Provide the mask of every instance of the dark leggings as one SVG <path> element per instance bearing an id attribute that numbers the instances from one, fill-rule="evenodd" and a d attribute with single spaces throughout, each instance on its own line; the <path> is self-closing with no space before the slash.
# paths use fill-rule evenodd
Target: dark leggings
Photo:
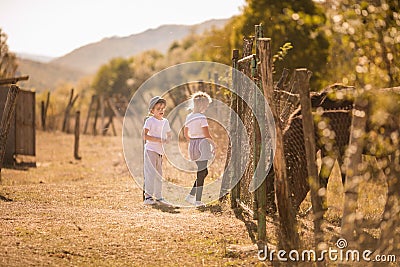
<path id="1" fill-rule="evenodd" d="M 195 194 L 196 198 L 196 201 L 201 201 L 203 189 L 204 181 L 206 177 L 208 174 L 207 163 L 209 162 L 206 160 L 204 161 L 196 161 L 196 162 L 198 169 L 197 174 L 197 178 L 191 190 L 190 195 L 194 196 Z"/>

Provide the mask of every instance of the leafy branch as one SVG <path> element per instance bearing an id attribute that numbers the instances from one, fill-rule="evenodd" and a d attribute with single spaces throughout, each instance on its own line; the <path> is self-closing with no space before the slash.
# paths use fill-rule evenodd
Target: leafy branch
<path id="1" fill-rule="evenodd" d="M 293 47 L 291 43 L 289 42 L 286 43 L 280 47 L 279 51 L 273 57 L 273 62 L 280 61 L 282 61 L 284 58 L 288 53 L 288 51 L 292 49 Z"/>

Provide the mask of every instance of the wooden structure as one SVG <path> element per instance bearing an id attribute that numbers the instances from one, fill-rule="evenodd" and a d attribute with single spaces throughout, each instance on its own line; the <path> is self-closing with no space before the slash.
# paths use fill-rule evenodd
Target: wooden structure
<path id="1" fill-rule="evenodd" d="M 45 132 L 46 129 L 46 125 L 47 113 L 49 107 L 50 99 L 50 92 L 48 92 L 47 95 L 46 102 L 42 101 L 41 102 L 41 120 L 42 128 Z"/>
<path id="2" fill-rule="evenodd" d="M 309 81 L 312 73 L 306 69 L 296 69 L 290 81 L 286 82 L 288 75 L 286 70 L 278 82 L 274 83 L 272 75 L 271 40 L 258 35 L 256 27 L 256 37 L 251 40 L 244 40 L 243 57 L 239 59 L 239 51 L 234 49 L 232 61 L 233 69 L 239 70 L 253 80 L 263 91 L 273 114 L 276 130 L 276 146 L 273 168 L 266 178 L 266 185 L 260 186 L 256 192 L 249 194 L 248 182 L 256 173 L 250 170 L 239 177 L 239 181 L 231 190 L 231 208 L 240 208 L 257 219 L 258 243 L 268 243 L 265 233 L 265 217 L 268 212 L 268 196 L 271 192 L 268 186 L 270 178 L 274 179 L 274 193 L 279 215 L 280 229 L 278 246 L 287 251 L 302 247 L 301 240 L 297 232 L 296 212 L 310 190 L 311 194 L 314 228 L 314 242 L 307 241 L 307 245 L 314 244 L 315 252 L 320 253 L 326 241 L 324 237 L 324 213 L 326 208 L 321 200 L 326 199 L 326 184 L 336 159 L 345 171 L 344 188 L 345 196 L 340 237 L 348 241 L 350 249 L 362 249 L 362 245 L 371 245 L 363 231 L 362 221 L 363 216 L 359 208 L 362 204 L 358 198 L 361 182 L 369 180 L 371 176 L 362 160 L 362 154 L 374 155 L 379 160 L 378 165 L 387 176 L 387 198 L 380 224 L 380 237 L 374 246 L 376 256 L 400 251 L 398 230 L 400 225 L 400 154 L 399 150 L 400 122 L 400 87 L 360 92 L 351 87 L 335 85 L 318 93 L 310 93 Z M 251 160 L 263 159 L 267 155 L 257 154 L 260 141 L 257 136 L 253 117 L 248 112 L 239 94 L 232 97 L 231 107 L 239 116 L 246 128 L 252 155 Z M 254 94 L 253 88 L 240 83 L 232 74 L 233 88 L 249 94 Z M 240 133 L 233 133 L 231 147 L 241 148 Z M 317 150 L 321 152 L 321 169 L 319 176 L 316 161 Z M 238 119 L 231 119 L 232 129 L 238 129 Z M 234 170 L 227 174 L 232 179 L 241 174 Z M 315 262 L 315 266 L 326 266 L 326 261 Z M 254 40 L 256 45 L 256 54 L 251 54 Z M 242 164 L 237 158 L 233 158 L 235 166 Z M 230 153 L 241 153 L 229 149 Z M 265 127 L 258 122 L 258 127 Z M 338 97 L 330 94 L 336 92 Z"/>
<path id="3" fill-rule="evenodd" d="M 74 96 L 74 89 L 72 88 L 70 92 L 70 96 L 69 101 L 65 110 L 63 122 L 62 129 L 63 133 L 64 132 L 70 133 L 70 122 L 69 124 L 70 118 L 70 113 L 75 103 L 79 96 L 78 94 Z M 46 113 L 46 110 L 45 111 Z"/>
<path id="4" fill-rule="evenodd" d="M 18 96 L 16 100 L 14 113 L 11 118 L 10 125 L 3 162 L 3 166 L 12 166 L 16 164 L 16 156 L 30 156 L 29 162 L 25 162 L 26 158 L 22 159 L 21 163 L 35 166 L 36 164 L 34 160 L 36 153 L 36 147 L 35 142 L 36 138 L 35 131 L 35 92 L 23 90 L 19 90 Z M 2 117 L 6 105 L 7 97 L 10 87 L 8 86 L 2 86 L 0 89 L 0 113 Z"/>
<path id="5" fill-rule="evenodd" d="M 87 134 L 90 121 L 91 117 L 93 117 L 91 130 L 93 135 L 98 135 L 98 121 L 100 118 L 100 131 L 103 136 L 105 136 L 110 128 L 111 128 L 114 136 L 118 135 L 117 134 L 114 122 L 115 117 L 123 126 L 123 114 L 127 107 L 129 102 L 125 97 L 117 96 L 109 97 L 105 98 L 104 96 L 92 95 L 91 101 L 89 107 L 86 119 L 84 126 L 83 134 Z M 108 117 L 108 121 L 104 122 L 106 117 Z"/>
<path id="6" fill-rule="evenodd" d="M 287 250 L 298 248 L 299 244 L 299 236 L 296 227 L 296 219 L 289 198 L 289 190 L 286 171 L 286 162 L 283 144 L 283 131 L 279 115 L 279 109 L 274 103 L 274 85 L 272 73 L 272 64 L 271 41 L 269 38 L 260 38 L 258 42 L 259 46 L 258 50 L 260 51 L 261 65 L 262 83 L 264 92 L 272 111 L 275 120 L 276 136 L 276 147 L 274 161 L 273 161 L 275 177 L 275 191 L 280 221 L 281 237 L 280 242 L 283 248 Z"/>
<path id="7" fill-rule="evenodd" d="M 288 70 L 284 70 L 281 79 L 275 83 L 273 77 L 271 39 L 262 37 L 262 27 L 257 24 L 255 38 L 245 41 L 243 49 L 243 57 L 239 59 L 238 49 L 233 51 L 233 68 L 238 70 L 253 80 L 262 91 L 271 109 L 275 121 L 276 147 L 272 168 L 254 194 L 248 190 L 249 181 L 254 175 L 258 175 L 255 171 L 255 164 L 260 158 L 263 163 L 268 157 L 260 146 L 261 141 L 258 129 L 268 127 L 264 121 L 253 123 L 257 120 L 240 97 L 235 96 L 232 101 L 231 106 L 239 116 L 246 128 L 251 153 L 249 169 L 245 171 L 239 181 L 231 190 L 231 208 L 241 208 L 257 220 L 257 235 L 259 244 L 267 244 L 266 233 L 266 215 L 278 211 L 280 226 L 280 246 L 287 251 L 298 248 L 300 244 L 300 238 L 297 231 L 296 209 L 299 205 L 293 205 L 302 191 L 311 189 L 314 218 L 316 248 L 323 240 L 322 228 L 323 214 L 321 199 L 318 194 L 320 187 L 316 162 L 316 145 L 314 137 L 314 126 L 311 105 L 309 81 L 312 73 L 306 69 L 297 69 L 294 73 L 291 81 L 287 84 Z M 292 149 L 302 148 L 300 158 L 305 160 L 301 166 L 305 166 L 299 176 L 304 178 L 306 185 L 304 189 L 300 186 L 293 185 L 293 169 L 298 169 L 298 166 L 292 164 L 298 161 L 292 159 L 291 146 L 288 142 L 287 127 L 291 125 L 290 120 L 291 114 L 298 109 L 301 103 L 301 120 L 296 130 L 298 143 Z M 243 90 L 243 94 L 255 95 L 251 87 L 239 83 L 233 74 L 233 87 L 237 90 Z M 237 135 L 232 136 L 233 142 L 237 142 L 236 146 L 239 150 L 243 146 L 240 136 L 245 133 L 239 133 L 239 128 Z M 231 119 L 232 128 L 236 129 L 239 122 Z M 252 99 L 258 108 L 263 107 L 258 104 L 259 99 Z M 238 176 L 238 171 L 234 170 L 230 176 L 234 177 Z M 256 46 L 256 53 L 251 55 L 254 42 Z M 236 162 L 232 165 L 239 166 L 241 162 Z"/>
<path id="8" fill-rule="evenodd" d="M 249 181 L 253 179 L 253 175 L 258 175 L 255 169 L 258 161 L 264 163 L 266 158 L 272 155 L 266 155 L 260 145 L 261 143 L 260 129 L 268 126 L 262 121 L 258 122 L 244 101 L 238 96 L 234 97 L 231 106 L 242 120 L 249 138 L 249 143 L 251 158 L 247 168 L 242 177 L 237 177 L 239 174 L 238 170 L 233 170 L 232 177 L 240 178 L 238 182 L 231 190 L 231 202 L 232 208 L 241 207 L 244 211 L 248 211 L 257 221 L 257 235 L 259 244 L 263 250 L 263 244 L 267 243 L 266 236 L 266 215 L 268 211 L 274 212 L 272 208 L 275 197 L 270 195 L 276 195 L 281 230 L 280 243 L 283 248 L 290 250 L 299 246 L 299 237 L 296 228 L 296 222 L 295 213 L 290 201 L 290 190 L 287 181 L 285 158 L 283 143 L 283 123 L 281 123 L 279 107 L 275 104 L 276 88 L 273 81 L 272 58 L 270 39 L 266 38 L 262 38 L 262 29 L 261 25 L 256 25 L 256 37 L 245 41 L 243 49 L 243 57 L 239 59 L 238 50 L 233 50 L 233 68 L 238 70 L 253 80 L 262 90 L 263 95 L 267 99 L 274 117 L 276 129 L 276 148 L 273 166 L 270 173 L 263 179 L 263 183 L 253 192 L 249 192 Z M 259 108 L 263 108 L 259 101 L 265 100 L 255 98 L 256 93 L 247 84 L 239 84 L 233 75 L 233 87 L 250 97 L 252 103 Z M 239 150 L 243 146 L 241 138 L 241 132 L 232 137 L 233 142 L 237 142 L 236 146 Z M 256 54 L 251 54 L 254 41 L 256 46 Z M 233 130 L 239 122 L 231 121 Z M 236 161 L 233 165 L 237 166 L 242 163 Z"/>
<path id="9" fill-rule="evenodd" d="M 395 87 L 375 90 L 359 90 L 354 100 L 354 108 L 352 114 L 352 119 L 349 140 L 349 146 L 346 152 L 345 159 L 346 178 L 344 185 L 344 191 L 345 195 L 344 202 L 341 232 L 341 236 L 351 244 L 354 249 L 359 249 L 363 242 L 363 233 L 361 223 L 363 219 L 363 215 L 359 208 L 364 203 L 360 203 L 359 196 L 360 187 L 363 181 L 371 180 L 371 176 L 367 169 L 367 164 L 363 163 L 362 154 L 374 156 L 382 169 L 386 177 L 387 189 L 387 197 L 386 202 L 380 223 L 380 237 L 377 243 L 376 250 L 377 255 L 384 253 L 388 255 L 399 250 L 400 246 L 397 241 L 400 236 L 397 229 L 400 225 L 400 182 L 399 177 L 400 173 L 399 162 L 400 155 L 399 148 L 400 123 L 399 119 L 400 113 L 400 109 L 398 104 L 400 100 L 400 87 Z M 377 114 L 381 119 L 376 121 Z"/>
<path id="10" fill-rule="evenodd" d="M 79 148 L 80 130 L 80 111 L 77 111 L 76 114 L 75 118 L 74 143 L 74 158 L 78 160 L 82 159 L 81 158 L 79 155 Z"/>
<path id="11" fill-rule="evenodd" d="M 30 91 L 20 90 L 16 83 L 21 80 L 27 80 L 30 76 L 23 76 L 19 77 L 14 77 L 0 80 L 0 113 L 1 117 L 0 128 L 0 171 L 2 166 L 14 165 L 18 155 L 35 156 L 35 93 Z M 30 165 L 35 165 L 35 161 L 30 161 Z M 22 161 L 21 163 L 26 163 Z"/>

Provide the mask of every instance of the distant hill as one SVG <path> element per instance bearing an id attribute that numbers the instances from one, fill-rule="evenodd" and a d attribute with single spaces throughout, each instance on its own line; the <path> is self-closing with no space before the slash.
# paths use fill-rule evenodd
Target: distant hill
<path id="1" fill-rule="evenodd" d="M 18 84 L 21 88 L 28 89 L 34 89 L 38 92 L 49 90 L 51 91 L 55 89 L 59 83 L 64 82 L 69 82 L 74 84 L 80 79 L 86 75 L 84 73 L 76 70 L 72 70 L 65 67 L 58 66 L 55 64 L 51 64 L 45 63 L 24 59 L 18 58 L 18 67 L 17 76 L 22 75 L 29 75 L 29 80 L 27 81 L 19 82 Z"/>
<path id="2" fill-rule="evenodd" d="M 213 27 L 217 28 L 221 28 L 227 23 L 228 19 L 221 19 L 207 21 L 203 23 L 194 25 L 164 25 L 154 29 L 150 29 L 138 34 L 134 34 L 126 37 L 115 37 L 105 38 L 99 42 L 88 44 L 76 49 L 64 56 L 52 60 L 47 57 L 22 53 L 17 53 L 19 67 L 17 75 L 30 75 L 29 81 L 18 83 L 23 88 L 30 89 L 35 88 L 37 92 L 48 90 L 54 90 L 60 82 L 69 82 L 74 84 L 85 76 L 94 74 L 100 66 L 106 63 L 111 59 L 117 57 L 130 57 L 147 50 L 155 49 L 165 53 L 170 46 L 174 41 L 182 39 L 192 32 L 201 33 Z"/>
<path id="3" fill-rule="evenodd" d="M 96 72 L 99 67 L 107 62 L 111 59 L 117 57 L 122 57 L 126 58 L 150 49 L 155 49 L 164 53 L 175 40 L 180 40 L 192 32 L 201 33 L 213 27 L 220 28 L 225 25 L 228 19 L 220 19 L 207 21 L 203 23 L 194 25 L 164 25 L 154 29 L 150 29 L 138 34 L 134 34 L 126 37 L 116 37 L 106 38 L 98 42 L 89 44 L 74 50 L 63 57 L 57 58 L 49 63 L 66 67 L 90 74 Z"/>
<path id="4" fill-rule="evenodd" d="M 49 62 L 55 58 L 53 57 L 45 56 L 32 54 L 28 53 L 16 53 L 16 56 L 21 59 L 33 60 L 34 61 L 45 63 Z"/>

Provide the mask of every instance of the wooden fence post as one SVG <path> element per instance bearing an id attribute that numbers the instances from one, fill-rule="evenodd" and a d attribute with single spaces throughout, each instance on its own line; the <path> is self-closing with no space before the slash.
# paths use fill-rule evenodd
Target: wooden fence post
<path id="1" fill-rule="evenodd" d="M 115 116 L 121 123 L 122 125 L 123 123 L 123 119 L 125 119 L 121 115 L 111 98 L 108 98 L 108 105 L 111 109 Z"/>
<path id="2" fill-rule="evenodd" d="M 349 146 L 346 151 L 346 158 L 345 163 L 348 162 L 346 168 L 346 178 L 344 187 L 345 195 L 343 213 L 341 228 L 341 236 L 346 239 L 348 243 L 355 241 L 356 220 L 357 214 L 359 184 L 362 177 L 360 177 L 362 170 L 360 169 L 362 161 L 362 153 L 364 145 L 364 136 L 367 120 L 368 100 L 361 95 L 356 97 L 353 111 L 350 135 Z"/>
<path id="3" fill-rule="evenodd" d="M 42 101 L 41 102 L 41 118 L 42 128 L 45 132 L 46 128 L 46 123 L 47 113 L 49 105 L 50 97 L 50 92 L 48 92 L 46 102 Z"/>
<path id="4" fill-rule="evenodd" d="M 400 225 L 400 171 L 398 167 L 400 164 L 400 156 L 398 150 L 390 155 L 390 161 L 387 157 L 389 164 L 390 172 L 387 177 L 388 189 L 386 202 L 382 218 L 380 225 L 381 232 L 376 252 L 379 254 L 391 254 L 396 251 L 400 248 L 400 244 L 395 240 L 398 239 L 399 233 L 395 234 L 397 229 Z"/>
<path id="5" fill-rule="evenodd" d="M 231 181 L 237 179 L 238 181 L 231 190 L 231 208 L 237 208 L 238 204 L 237 199 L 240 195 L 240 178 L 236 177 L 239 175 L 238 168 L 237 155 L 233 155 L 230 159 L 234 161 L 233 164 L 233 177 L 230 177 Z M 232 76 L 233 85 L 232 85 L 235 91 L 238 87 L 238 79 L 236 71 L 237 71 L 239 55 L 239 50 L 235 49 L 233 50 L 232 59 L 233 70 L 232 72 L 233 78 Z M 231 153 L 234 154 L 233 148 L 237 149 L 240 144 L 238 144 L 238 138 L 237 134 L 232 137 L 231 142 L 236 144 L 232 146 Z M 240 120 L 238 115 L 236 117 L 232 116 L 231 119 L 231 123 L 234 129 L 238 129 L 239 124 L 237 120 Z M 234 94 L 235 99 L 233 103 L 233 108 L 238 114 L 239 109 L 238 107 L 239 103 L 239 96 Z"/>
<path id="6" fill-rule="evenodd" d="M 4 85 L 15 84 L 20 81 L 24 81 L 29 79 L 29 76 L 27 75 L 25 76 L 14 77 L 10 78 L 0 79 L 0 85 Z"/>
<path id="7" fill-rule="evenodd" d="M 92 95 L 91 101 L 89 105 L 88 112 L 85 124 L 83 133 L 85 134 L 87 133 L 87 129 L 89 124 L 90 116 L 92 109 L 93 105 L 95 102 L 97 98 L 97 95 Z"/>
<path id="8" fill-rule="evenodd" d="M 185 87 L 187 92 L 188 92 L 189 96 L 189 97 L 193 95 L 193 92 L 191 88 L 189 83 L 187 83 L 183 86 Z"/>
<path id="9" fill-rule="evenodd" d="M 258 38 L 260 53 L 262 82 L 263 86 L 264 94 L 267 98 L 269 104 L 275 121 L 276 133 L 276 148 L 274 160 L 275 184 L 275 190 L 277 198 L 278 209 L 280 221 L 280 230 L 281 228 L 280 243 L 286 251 L 290 251 L 292 249 L 298 248 L 299 244 L 299 236 L 296 227 L 296 221 L 294 212 L 289 197 L 289 190 L 287 182 L 286 165 L 283 143 L 283 134 L 280 123 L 278 111 L 275 106 L 273 99 L 274 91 L 272 71 L 273 68 L 272 63 L 271 40 L 270 38 Z"/>
<path id="10" fill-rule="evenodd" d="M 76 112 L 75 121 L 75 129 L 74 134 L 75 132 L 74 151 L 74 158 L 78 160 L 82 159 L 81 158 L 79 155 L 79 149 L 80 131 L 80 111 L 78 111 Z"/>
<path id="11" fill-rule="evenodd" d="M 324 241 L 322 227 L 323 213 L 321 197 L 319 195 L 319 191 L 321 187 L 318 175 L 318 168 L 316 162 L 316 151 L 315 132 L 311 104 L 309 80 L 312 74 L 311 72 L 306 69 L 296 69 L 295 76 L 298 88 L 299 88 L 300 99 L 303 129 L 305 149 L 306 153 L 308 177 L 308 182 L 310 186 L 312 206 L 314 215 L 313 222 L 314 220 L 314 236 L 316 251 L 320 251 L 319 246 Z M 318 262 L 318 266 L 324 266 L 323 262 Z"/>
<path id="12" fill-rule="evenodd" d="M 65 132 L 69 132 L 69 126 L 70 112 L 79 95 L 77 94 L 74 98 L 74 90 L 72 87 L 71 91 L 69 101 L 66 108 L 64 115 L 64 118 L 62 127 L 62 131 Z"/>
<path id="13" fill-rule="evenodd" d="M 100 95 L 99 104 L 100 102 L 100 115 L 101 119 L 100 122 L 100 126 L 101 132 L 104 132 L 105 118 L 105 112 L 104 95 Z"/>
<path id="14" fill-rule="evenodd" d="M 266 235 L 266 226 L 267 204 L 267 184 L 268 174 L 267 177 L 262 177 L 264 178 L 260 186 L 256 190 L 254 196 L 254 201 L 253 208 L 255 208 L 257 221 L 258 231 L 258 240 L 261 241 L 259 245 L 263 245 L 267 242 Z M 255 151 L 254 158 L 255 162 L 254 169 L 256 171 L 257 163 L 260 164 L 260 170 L 266 170 L 265 161 L 267 156 L 264 149 L 261 146 L 262 141 L 261 139 L 261 128 L 265 129 L 267 127 L 264 120 L 258 121 L 256 120 L 254 132 L 255 130 Z M 262 84 L 260 78 L 260 69 L 257 63 L 260 62 L 260 46 L 258 40 L 263 37 L 263 30 L 262 25 L 256 25 L 255 28 L 256 37 L 255 41 L 256 45 L 256 53 L 253 57 L 251 64 L 252 64 L 252 70 L 253 78 L 258 86 L 254 90 L 262 90 Z M 255 109 L 260 110 L 262 114 L 265 114 L 265 99 L 255 99 Z M 263 90 L 261 93 L 264 96 Z M 262 140 L 265 142 L 268 140 Z"/>
<path id="15" fill-rule="evenodd" d="M 96 100 L 96 104 L 95 115 L 93 125 L 93 135 L 96 136 L 97 134 L 97 121 L 99 116 L 100 104 L 100 100 L 98 97 Z"/>
<path id="16" fill-rule="evenodd" d="M 217 72 L 215 72 L 214 75 L 213 93 L 213 97 L 216 97 L 219 92 L 218 88 L 219 90 L 217 83 L 218 85 L 219 77 L 219 76 Z"/>
<path id="17" fill-rule="evenodd" d="M 203 80 L 199 80 L 197 83 L 197 91 L 199 91 L 206 92 L 205 88 L 206 90 L 205 82 Z"/>
<path id="18" fill-rule="evenodd" d="M 3 166 L 3 162 L 5 154 L 6 147 L 8 134 L 9 132 L 11 122 L 15 109 L 17 97 L 20 90 L 18 86 L 14 84 L 12 84 L 9 89 L 6 100 L 2 117 L 0 123 L 0 183 L 1 181 L 1 170 Z"/>
<path id="19" fill-rule="evenodd" d="M 116 132 L 115 127 L 113 121 L 113 119 L 114 115 L 112 110 L 110 106 L 110 103 L 111 101 L 109 97 L 105 102 L 105 105 L 109 111 L 108 120 L 107 122 L 102 129 L 102 134 L 104 137 L 107 133 L 110 127 L 112 127 L 113 132 L 114 136 L 116 136 Z"/>
<path id="20" fill-rule="evenodd" d="M 45 102 L 43 101 L 41 101 L 41 118 L 42 130 L 46 131 L 44 130 L 46 130 L 46 125 L 45 110 Z"/>

